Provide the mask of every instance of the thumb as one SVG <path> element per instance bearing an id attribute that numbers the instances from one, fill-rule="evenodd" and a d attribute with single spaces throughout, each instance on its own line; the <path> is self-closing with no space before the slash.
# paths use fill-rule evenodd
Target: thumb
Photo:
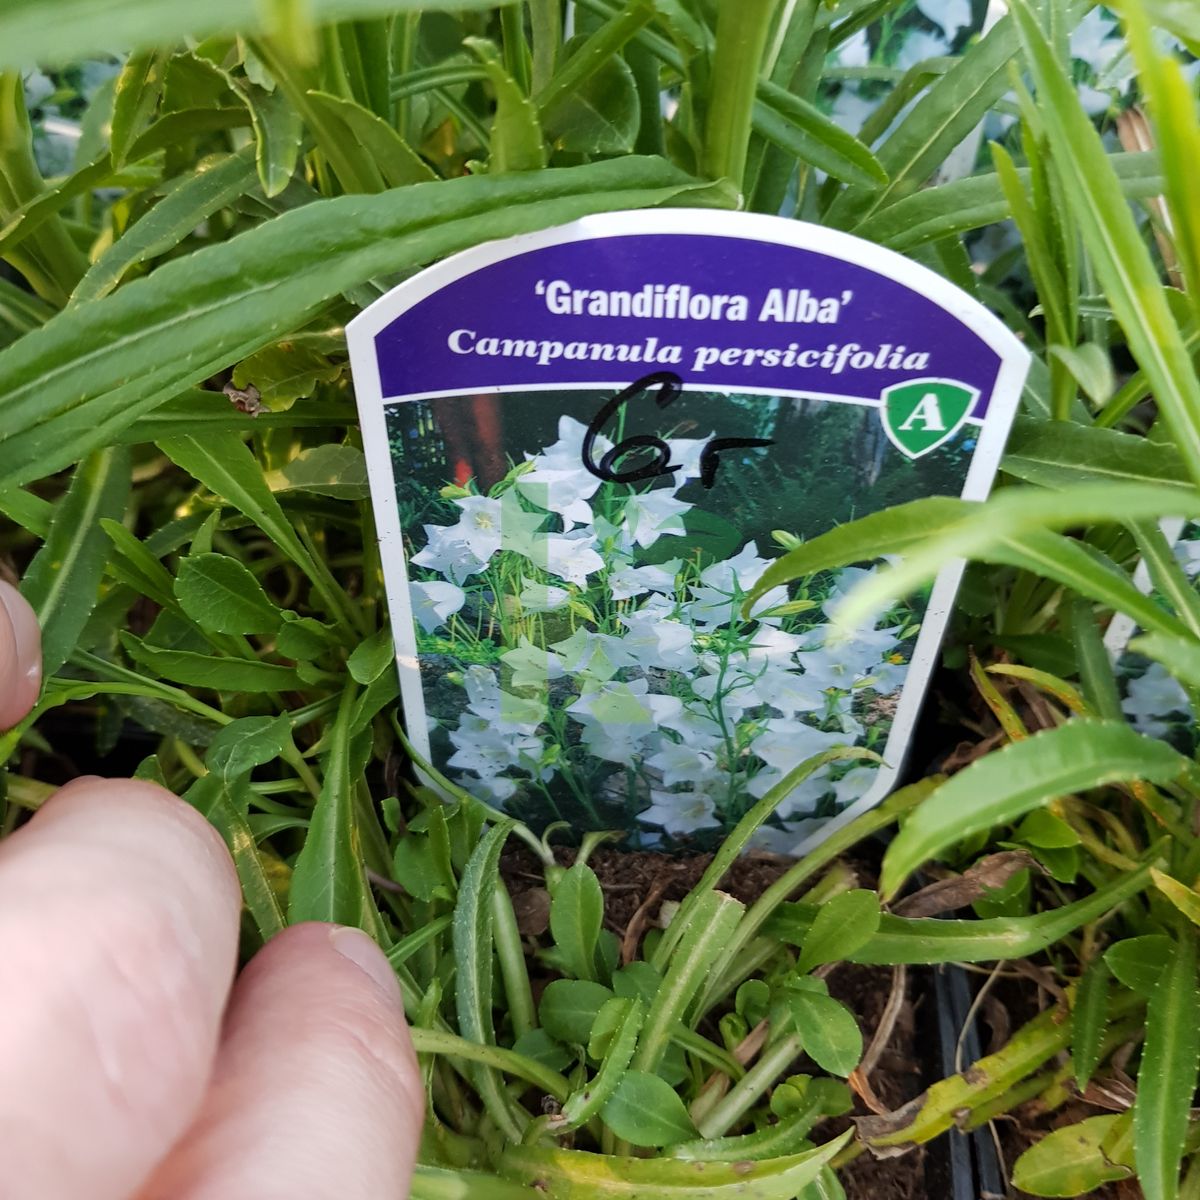
<path id="1" fill-rule="evenodd" d="M 0 731 L 13 726 L 26 716 L 36 701 L 40 691 L 42 666 L 40 633 L 35 612 L 17 589 L 0 579 Z"/>

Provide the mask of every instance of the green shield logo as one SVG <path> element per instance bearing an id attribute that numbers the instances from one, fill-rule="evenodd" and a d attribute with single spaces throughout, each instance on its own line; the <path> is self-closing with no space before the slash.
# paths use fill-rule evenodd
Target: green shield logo
<path id="1" fill-rule="evenodd" d="M 904 455 L 915 459 L 938 448 L 954 435 L 966 419 L 980 393 L 977 389 L 953 380 L 938 378 L 924 378 L 893 385 L 881 393 L 881 416 L 886 435 Z"/>

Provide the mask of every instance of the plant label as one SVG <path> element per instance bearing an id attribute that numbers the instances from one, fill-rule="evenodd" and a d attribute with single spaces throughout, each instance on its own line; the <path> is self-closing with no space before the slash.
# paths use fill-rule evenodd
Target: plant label
<path id="1" fill-rule="evenodd" d="M 800 541 L 875 510 L 936 493 L 984 499 L 992 483 L 1028 365 L 1018 340 L 978 303 L 931 270 L 840 232 L 762 215 L 666 210 L 610 214 L 470 249 L 404 282 L 350 323 L 348 335 L 393 623 L 407 733 L 434 773 L 535 826 L 626 830 L 628 845 L 673 849 L 711 845 L 801 762 L 831 747 L 869 747 L 883 760 L 832 761 L 791 790 L 757 834 L 757 845 L 791 853 L 882 799 L 897 779 L 961 572 L 958 568 L 840 641 L 826 635 L 840 597 L 888 556 L 772 589 L 744 616 L 744 598 L 772 560 Z"/>

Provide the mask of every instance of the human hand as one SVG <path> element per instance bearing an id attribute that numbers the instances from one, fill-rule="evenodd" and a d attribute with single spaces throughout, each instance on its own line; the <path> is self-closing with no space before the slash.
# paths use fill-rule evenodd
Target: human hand
<path id="1" fill-rule="evenodd" d="M 407 1193 L 423 1115 L 422 1087 L 394 972 L 375 943 L 360 931 L 317 924 L 297 925 L 280 934 L 234 979 L 241 898 L 233 864 L 220 836 L 186 803 L 150 783 L 90 778 L 66 785 L 25 825 L 0 843 L 0 1200 L 401 1200 Z M 0 581 L 0 729 L 17 722 L 35 702 L 40 682 L 40 645 L 35 615 L 14 588 Z"/>

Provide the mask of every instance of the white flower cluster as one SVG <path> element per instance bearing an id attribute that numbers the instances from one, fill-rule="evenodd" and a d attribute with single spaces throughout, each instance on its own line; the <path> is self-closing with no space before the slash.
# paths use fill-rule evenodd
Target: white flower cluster
<path id="1" fill-rule="evenodd" d="M 724 562 L 641 561 L 662 536 L 685 533 L 684 517 L 693 507 L 676 493 L 699 474 L 699 454 L 707 439 L 671 439 L 672 486 L 643 490 L 602 483 L 579 465 L 584 426 L 564 415 L 557 442 L 512 471 L 499 496 L 463 496 L 454 501 L 461 514 L 455 525 L 425 525 L 426 544 L 410 561 L 431 577 L 411 583 L 415 619 L 442 646 L 464 644 L 484 625 L 495 663 L 464 668 L 466 707 L 456 725 L 446 722 L 452 753 L 447 763 L 469 789 L 514 808 L 520 792 L 549 796 L 553 780 L 586 805 L 598 790 L 617 794 L 631 816 L 674 837 L 732 822 L 802 760 L 829 747 L 865 741 L 868 730 L 853 708 L 862 688 L 886 698 L 901 688 L 908 663 L 899 628 L 862 628 L 851 638 L 827 643 L 825 617 L 866 570 L 846 568 L 822 600 L 790 604 L 787 587 L 772 588 L 757 601 L 748 621 L 740 616 L 745 597 L 770 564 L 751 540 Z M 838 773 L 825 767 L 792 793 L 777 813 L 784 827 L 764 830 L 761 843 L 791 848 L 820 801 L 841 807 L 864 793 L 875 773 L 872 767 Z"/>

